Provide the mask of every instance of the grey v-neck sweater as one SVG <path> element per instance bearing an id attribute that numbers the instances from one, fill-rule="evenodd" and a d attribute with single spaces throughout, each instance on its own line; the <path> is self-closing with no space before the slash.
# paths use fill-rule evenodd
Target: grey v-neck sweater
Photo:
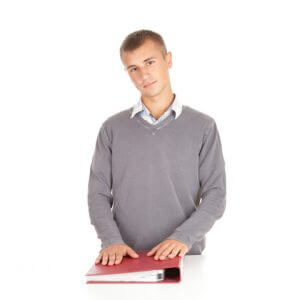
<path id="1" fill-rule="evenodd" d="M 165 239 L 174 239 L 185 243 L 189 250 L 186 254 L 201 254 L 205 248 L 206 234 L 217 220 L 223 215 L 226 205 L 226 187 L 225 164 L 220 137 L 215 120 L 209 116 L 184 104 L 181 114 L 176 120 L 172 114 L 156 125 L 151 124 L 136 114 L 134 118 L 130 118 L 132 108 L 124 110 L 111 116 L 104 121 L 99 131 L 90 169 L 90 174 L 88 186 L 88 205 L 91 224 L 95 227 L 98 238 L 102 241 L 101 249 L 115 243 L 125 243 L 135 250 L 149 250 Z"/>

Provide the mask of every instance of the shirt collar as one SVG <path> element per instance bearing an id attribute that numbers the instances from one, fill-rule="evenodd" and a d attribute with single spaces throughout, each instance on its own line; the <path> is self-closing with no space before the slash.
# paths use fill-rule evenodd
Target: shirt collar
<path id="1" fill-rule="evenodd" d="M 167 109 L 172 109 L 175 113 L 175 119 L 179 116 L 182 110 L 182 105 L 178 99 L 177 98 L 176 94 L 174 93 L 175 96 L 173 101 L 169 108 Z M 148 110 L 142 101 L 141 97 L 140 97 L 137 103 L 133 106 L 132 111 L 130 118 L 133 118 L 135 114 L 143 110 L 149 111 Z"/>

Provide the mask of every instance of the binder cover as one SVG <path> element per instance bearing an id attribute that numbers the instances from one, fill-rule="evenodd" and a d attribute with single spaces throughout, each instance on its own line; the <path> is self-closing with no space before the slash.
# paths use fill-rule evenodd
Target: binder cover
<path id="1" fill-rule="evenodd" d="M 154 260 L 154 254 L 151 256 L 147 256 L 147 253 L 151 250 L 145 250 L 143 251 L 135 251 L 139 254 L 139 258 L 133 258 L 129 256 L 124 256 L 120 264 L 116 265 L 102 265 L 102 263 L 94 263 L 90 269 L 86 274 L 86 284 L 109 283 L 158 283 L 179 283 L 182 279 L 183 261 L 183 257 L 177 256 L 173 258 L 167 258 L 164 260 Z M 164 272 L 164 279 L 159 281 L 112 281 L 90 280 L 88 276 L 100 275 L 104 275 L 119 274 L 145 271 L 158 270 L 163 268 Z"/>

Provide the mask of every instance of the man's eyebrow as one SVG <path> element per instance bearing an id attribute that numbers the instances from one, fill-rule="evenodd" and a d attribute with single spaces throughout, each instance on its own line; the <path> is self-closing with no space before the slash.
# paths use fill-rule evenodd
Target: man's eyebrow
<path id="1" fill-rule="evenodd" d="M 145 59 L 143 62 L 145 62 L 152 59 L 154 59 L 156 58 L 152 56 L 150 57 Z M 129 65 L 127 68 L 127 70 L 130 68 L 136 66 L 134 65 Z"/>

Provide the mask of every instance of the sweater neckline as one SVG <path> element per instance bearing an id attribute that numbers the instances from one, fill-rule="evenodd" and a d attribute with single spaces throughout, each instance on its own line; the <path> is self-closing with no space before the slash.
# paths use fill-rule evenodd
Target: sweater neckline
<path id="1" fill-rule="evenodd" d="M 183 104 L 181 114 L 175 120 L 174 112 L 173 112 L 168 116 L 160 122 L 156 124 L 152 124 L 150 123 L 146 120 L 141 117 L 140 113 L 135 114 L 134 118 L 135 118 L 136 121 L 142 125 L 147 129 L 151 131 L 153 135 L 161 129 L 164 128 L 171 123 L 175 122 L 182 117 L 182 115 L 184 111 L 184 106 Z"/>

